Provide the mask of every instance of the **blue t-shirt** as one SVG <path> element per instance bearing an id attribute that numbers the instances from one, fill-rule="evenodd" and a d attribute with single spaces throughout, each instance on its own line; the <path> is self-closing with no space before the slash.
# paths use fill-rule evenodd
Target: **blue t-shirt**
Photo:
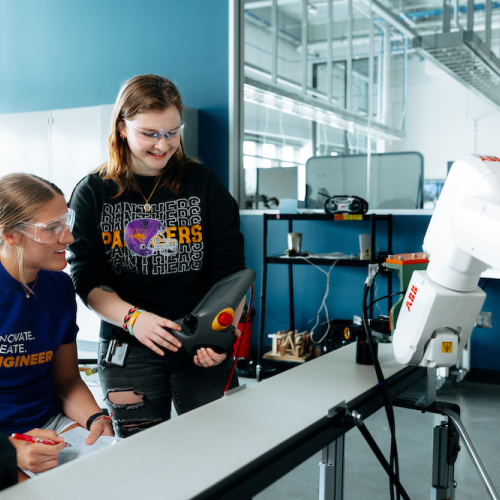
<path id="1" fill-rule="evenodd" d="M 31 285 L 34 293 L 27 298 L 21 284 L 10 275 L 0 263 L 0 431 L 6 434 L 17 432 L 21 433 L 44 425 L 52 417 L 61 411 L 55 398 L 50 370 L 52 360 L 60 345 L 74 342 L 77 334 L 75 293 L 70 277 L 64 272 L 39 271 L 37 281 Z"/>

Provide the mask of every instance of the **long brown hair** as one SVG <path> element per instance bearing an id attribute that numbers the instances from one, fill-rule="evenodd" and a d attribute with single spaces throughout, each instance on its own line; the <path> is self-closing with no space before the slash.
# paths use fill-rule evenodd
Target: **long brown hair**
<path id="1" fill-rule="evenodd" d="M 54 184 L 42 178 L 32 174 L 19 173 L 15 173 L 4 176 L 0 180 L 0 236 L 12 229 L 18 224 L 35 220 L 37 214 L 47 203 L 51 201 L 58 195 L 64 196 L 63 192 Z M 24 278 L 23 263 L 23 250 L 21 246 L 17 246 L 17 257 L 20 280 L 23 285 L 28 288 Z M 4 247 L 5 243 L 4 239 L 0 237 L 0 250 Z"/>
<path id="2" fill-rule="evenodd" d="M 121 138 L 118 125 L 126 119 L 131 120 L 136 114 L 152 111 L 162 111 L 172 106 L 176 107 L 182 119 L 183 113 L 183 106 L 180 94 L 175 85 L 165 78 L 155 75 L 148 74 L 133 77 L 122 85 L 115 103 L 111 125 L 111 132 L 108 140 L 109 160 L 97 170 L 103 179 L 111 179 L 118 185 L 119 189 L 115 198 L 126 192 L 133 190 L 140 192 L 131 169 L 131 154 L 127 141 Z M 165 186 L 175 194 L 180 194 L 182 187 L 182 181 L 184 166 L 187 161 L 197 161 L 186 157 L 182 138 L 181 136 L 180 146 L 168 161 L 168 168 L 164 168 L 161 174 L 160 186 Z"/>

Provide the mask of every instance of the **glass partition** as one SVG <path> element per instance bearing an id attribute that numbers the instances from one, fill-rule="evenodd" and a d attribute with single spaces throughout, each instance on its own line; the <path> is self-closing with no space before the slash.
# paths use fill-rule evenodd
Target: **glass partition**
<path id="1" fill-rule="evenodd" d="M 350 0 L 340 3 L 335 1 L 271 0 L 263 2 L 246 0 L 244 10 L 244 90 L 243 199 L 245 208 L 269 208 L 279 196 L 304 199 L 306 187 L 305 175 L 307 159 L 316 156 L 345 155 L 366 155 L 369 151 L 384 153 L 384 139 L 398 139 L 405 134 L 391 123 L 394 115 L 403 110 L 401 105 L 383 106 L 392 84 L 391 98 L 393 103 L 402 99 L 402 72 L 397 64 L 390 65 L 389 60 L 401 61 L 402 57 L 398 47 L 387 42 L 388 38 L 398 35 L 388 26 L 380 26 L 364 4 Z M 358 30 L 368 35 L 370 25 L 376 26 L 371 36 L 358 37 Z M 402 119 L 396 116 L 396 123 L 400 126 Z"/>
<path id="2" fill-rule="evenodd" d="M 422 155 L 414 152 L 403 153 L 371 154 L 369 176 L 367 166 L 367 155 L 352 155 L 317 157 L 310 158 L 306 164 L 306 187 L 304 200 L 306 208 L 316 209 L 324 208 L 325 202 L 329 197 L 339 195 L 352 195 L 360 197 L 368 201 L 370 209 L 414 209 L 423 207 L 423 176 L 424 164 Z"/>

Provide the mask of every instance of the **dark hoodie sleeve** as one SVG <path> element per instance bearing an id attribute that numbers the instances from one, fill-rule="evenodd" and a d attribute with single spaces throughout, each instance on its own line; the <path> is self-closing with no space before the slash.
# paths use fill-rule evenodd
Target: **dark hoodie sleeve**
<path id="1" fill-rule="evenodd" d="M 240 229 L 239 209 L 237 203 L 215 175 L 209 177 L 208 235 L 207 254 L 207 266 L 211 284 L 245 268 L 244 239 Z"/>
<path id="2" fill-rule="evenodd" d="M 92 175 L 88 175 L 75 187 L 70 200 L 70 206 L 75 212 L 75 223 L 73 231 L 74 241 L 69 247 L 70 252 L 68 261 L 71 266 L 71 275 L 77 293 L 85 303 L 88 295 L 91 290 L 99 286 L 106 285 L 110 286 L 111 282 L 99 225 L 99 220 L 104 194 L 103 182 L 99 179 L 94 179 Z"/>

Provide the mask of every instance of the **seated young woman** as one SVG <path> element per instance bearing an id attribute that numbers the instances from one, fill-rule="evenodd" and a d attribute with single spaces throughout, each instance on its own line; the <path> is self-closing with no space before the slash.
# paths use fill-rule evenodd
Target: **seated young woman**
<path id="1" fill-rule="evenodd" d="M 79 373 L 77 360 L 76 337 L 77 331 L 75 294 L 71 278 L 63 271 L 66 266 L 66 246 L 74 241 L 71 233 L 75 213 L 68 207 L 62 192 L 57 186 L 37 176 L 25 174 L 11 174 L 0 179 L 0 313 L 2 320 L 0 324 L 0 431 L 7 435 L 16 449 L 18 467 L 39 473 L 56 466 L 58 462 L 58 455 L 64 448 L 64 440 L 58 433 L 76 423 L 90 431 L 86 444 L 93 444 L 100 435 L 113 436 L 112 423 L 100 409 Z M 24 434 L 51 441 L 55 444 L 34 443 L 12 438 L 13 433 Z"/>

